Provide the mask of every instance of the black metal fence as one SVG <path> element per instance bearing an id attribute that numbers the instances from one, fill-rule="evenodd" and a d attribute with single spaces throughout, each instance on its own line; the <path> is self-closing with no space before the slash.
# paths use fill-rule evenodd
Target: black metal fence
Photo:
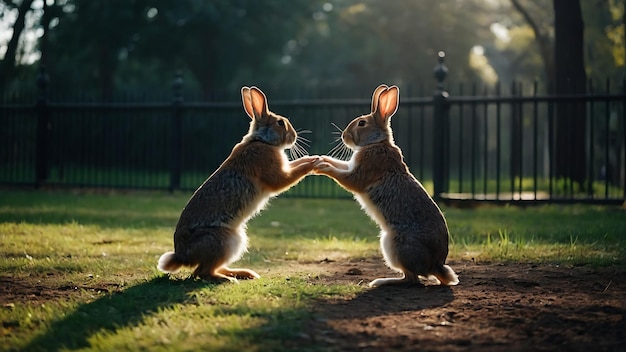
<path id="1" fill-rule="evenodd" d="M 626 119 L 626 97 L 622 81 L 616 90 L 608 83 L 601 89 L 583 96 L 561 96 L 539 95 L 536 83 L 527 93 L 519 84 L 512 85 L 508 95 L 500 86 L 479 93 L 475 85 L 466 90 L 462 84 L 450 95 L 444 89 L 445 68 L 440 61 L 434 94 L 424 94 L 420 97 L 401 96 L 400 108 L 392 120 L 395 142 L 401 147 L 410 169 L 438 199 L 445 201 L 622 203 L 626 198 Z M 175 79 L 172 99 L 168 102 L 127 101 L 119 102 L 53 101 L 48 97 L 43 73 L 38 81 L 40 96 L 29 101 L 18 97 L 5 97 L 0 106 L 0 184 L 7 186 L 177 190 L 192 191 L 228 156 L 232 147 L 247 132 L 248 120 L 239 101 L 219 102 L 186 102 L 183 98 L 181 77 Z M 311 154 L 325 154 L 333 147 L 333 123 L 343 127 L 354 117 L 368 112 L 370 101 L 366 99 L 333 99 L 275 100 L 268 94 L 270 109 L 289 118 L 297 129 L 314 131 L 307 138 L 313 141 L 308 149 Z M 584 160 L 586 176 L 583 182 L 555 173 L 556 144 L 554 127 L 555 111 L 573 103 L 585 108 L 584 158 L 572 151 L 559 154 L 574 160 Z M 325 177 L 311 176 L 288 192 L 287 196 L 312 197 L 347 197 L 351 196 Z"/>

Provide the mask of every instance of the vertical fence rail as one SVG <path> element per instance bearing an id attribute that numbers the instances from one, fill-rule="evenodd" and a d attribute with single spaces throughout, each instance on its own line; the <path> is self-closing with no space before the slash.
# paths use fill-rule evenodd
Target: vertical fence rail
<path id="1" fill-rule="evenodd" d="M 37 111 L 37 123 L 36 146 L 36 180 L 35 184 L 37 188 L 41 187 L 46 181 L 48 177 L 48 166 L 49 168 L 48 152 L 50 145 L 49 141 L 51 125 L 50 124 L 50 113 L 48 105 L 48 100 L 47 91 L 49 80 L 45 67 L 42 66 L 39 71 L 37 76 L 38 96 L 36 109 Z"/>
<path id="2" fill-rule="evenodd" d="M 433 120 L 433 172 L 434 198 L 440 198 L 448 189 L 448 172 L 449 168 L 448 157 L 448 151 L 449 143 L 446 142 L 449 138 L 449 112 L 448 93 L 444 88 L 444 81 L 447 75 L 448 70 L 444 62 L 445 56 L 445 52 L 441 51 L 438 54 L 438 64 L 434 70 L 434 74 L 437 80 L 437 85 L 433 97 L 433 108 L 434 113 Z"/>
<path id="3" fill-rule="evenodd" d="M 626 116 L 626 79 L 622 79 L 622 84 L 622 141 L 619 154 L 620 156 L 619 160 L 621 165 L 620 170 L 624 170 L 624 173 L 622 173 L 622 197 L 626 202 Z M 624 12 L 625 17 L 626 16 L 626 12 Z"/>
<path id="4" fill-rule="evenodd" d="M 170 174 L 170 183 L 169 188 L 170 192 L 180 189 L 181 185 L 182 163 L 182 133 L 183 103 L 183 95 L 182 91 L 183 85 L 182 71 L 178 71 L 175 76 L 172 86 L 173 94 L 172 108 L 171 127 L 171 137 Z"/>

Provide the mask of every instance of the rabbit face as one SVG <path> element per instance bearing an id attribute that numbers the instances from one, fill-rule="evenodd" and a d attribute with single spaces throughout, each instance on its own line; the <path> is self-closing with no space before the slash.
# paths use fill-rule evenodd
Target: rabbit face
<path id="1" fill-rule="evenodd" d="M 287 118 L 271 113 L 266 118 L 262 119 L 254 119 L 252 123 L 251 129 L 255 138 L 269 144 L 282 147 L 287 149 L 293 146 L 297 138 L 297 133 Z"/>
<path id="2" fill-rule="evenodd" d="M 388 140 L 391 136 L 391 129 L 387 123 L 377 124 L 374 116 L 375 112 L 371 114 L 358 117 L 352 121 L 350 123 L 342 133 L 342 140 L 345 145 L 354 150 L 356 150 L 360 147 Z"/>
<path id="3" fill-rule="evenodd" d="M 393 137 L 390 122 L 390 117 L 397 111 L 399 100 L 398 95 L 399 89 L 395 86 L 389 87 L 385 85 L 380 85 L 374 92 L 372 98 L 371 113 L 358 117 L 351 121 L 342 133 L 341 137 L 344 144 L 349 148 L 356 151 L 361 147 L 386 141 L 393 143 Z"/>

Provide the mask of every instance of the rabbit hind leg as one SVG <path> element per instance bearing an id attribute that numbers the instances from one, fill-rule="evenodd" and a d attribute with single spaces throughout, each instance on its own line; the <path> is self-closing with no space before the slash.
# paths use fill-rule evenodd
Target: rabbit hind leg
<path id="1" fill-rule="evenodd" d="M 422 285 L 418 278 L 416 274 L 409 271 L 404 271 L 404 275 L 402 277 L 388 278 L 378 278 L 374 280 L 369 283 L 369 287 L 378 287 L 390 285 L 405 285 L 403 286 L 409 285 L 413 286 L 414 285 Z"/>
<path id="2" fill-rule="evenodd" d="M 243 268 L 235 268 L 221 267 L 215 271 L 219 274 L 238 279 L 256 279 L 261 278 L 259 274 L 252 270 Z"/>
<path id="3" fill-rule="evenodd" d="M 216 282 L 230 282 L 237 283 L 237 279 L 234 277 L 226 275 L 220 272 L 220 268 L 216 268 L 215 265 L 209 265 L 208 266 L 206 262 L 199 265 L 195 270 L 192 275 L 200 278 L 204 280 Z"/>
<path id="4" fill-rule="evenodd" d="M 245 232 L 234 232 L 227 228 L 211 228 L 199 231 L 195 234 L 197 239 L 191 251 L 189 251 L 189 257 L 193 258 L 195 263 L 199 263 L 193 274 L 195 276 L 212 281 L 227 281 L 236 282 L 238 277 L 244 278 L 252 274 L 248 272 L 229 271 L 227 267 L 228 264 L 238 259 L 246 249 L 247 243 Z"/>
<path id="5" fill-rule="evenodd" d="M 440 265 L 433 274 L 440 282 L 440 284 L 450 286 L 457 285 L 459 282 L 458 276 L 450 266 L 446 265 Z"/>

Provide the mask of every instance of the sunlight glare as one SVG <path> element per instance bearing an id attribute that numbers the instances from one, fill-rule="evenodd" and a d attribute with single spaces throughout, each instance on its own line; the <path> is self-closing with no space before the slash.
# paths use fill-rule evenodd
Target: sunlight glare
<path id="1" fill-rule="evenodd" d="M 501 23 L 497 22 L 490 24 L 490 31 L 494 34 L 497 39 L 498 40 L 507 43 L 511 41 L 511 38 L 509 34 L 509 30 Z"/>
<path id="2" fill-rule="evenodd" d="M 146 14 L 146 15 L 148 19 L 152 19 L 158 15 L 158 9 L 153 7 L 149 9 L 148 10 Z"/>

